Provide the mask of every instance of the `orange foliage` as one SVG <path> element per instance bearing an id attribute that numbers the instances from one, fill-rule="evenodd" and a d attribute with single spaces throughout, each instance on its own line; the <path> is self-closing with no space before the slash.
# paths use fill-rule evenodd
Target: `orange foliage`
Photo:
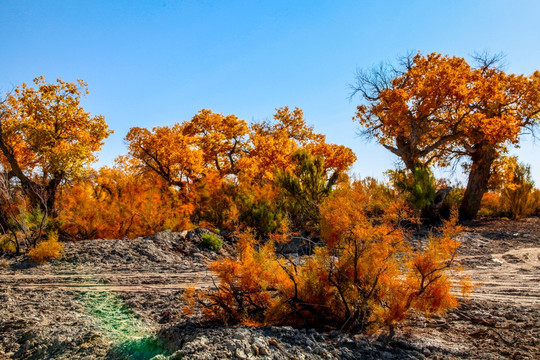
<path id="1" fill-rule="evenodd" d="M 187 229 L 191 227 L 190 216 L 193 211 L 193 205 L 185 201 L 183 195 L 178 190 L 168 187 L 160 178 L 140 176 L 125 165 L 119 163 L 115 168 L 104 167 L 92 174 L 86 179 L 65 188 L 60 198 L 60 202 L 62 210 L 59 217 L 64 232 L 75 238 L 81 239 L 94 238 L 131 238 L 144 235 L 152 234 L 165 229 L 176 231 Z"/>
<path id="2" fill-rule="evenodd" d="M 287 106 L 276 110 L 273 123 L 265 122 L 253 124 L 250 135 L 251 149 L 248 155 L 240 161 L 239 167 L 242 171 L 241 178 L 247 181 L 273 181 L 278 170 L 285 172 L 292 172 L 295 167 L 292 155 L 300 149 L 306 149 L 314 155 L 319 155 L 324 158 L 327 171 L 333 170 L 341 173 L 347 171 L 357 158 L 352 151 L 347 147 L 325 143 L 325 135 L 313 133 L 313 128 L 305 123 L 302 110 L 296 108 L 291 111 Z"/>
<path id="3" fill-rule="evenodd" d="M 516 143 L 523 127 L 534 121 L 539 111 L 540 95 L 540 71 L 528 77 L 521 75 L 508 74 L 496 68 L 484 66 L 473 69 L 463 58 L 446 56 L 434 52 L 425 56 L 419 54 L 409 59 L 402 74 L 375 87 L 373 81 L 372 74 L 359 74 L 357 90 L 365 97 L 369 104 L 358 106 L 355 119 L 391 151 L 402 158 L 410 169 L 420 163 L 426 165 L 435 158 L 443 165 L 447 164 L 449 153 L 455 150 L 471 152 L 472 147 L 484 142 L 494 145 L 499 145 L 507 142 Z M 387 69 L 382 69 L 380 75 Z"/>
<path id="4" fill-rule="evenodd" d="M 355 119 L 363 126 L 369 129 L 369 133 L 375 136 L 377 140 L 395 154 L 400 156 L 410 170 L 421 165 L 428 165 L 431 160 L 438 159 L 444 162 L 445 151 L 456 139 L 456 124 L 460 123 L 467 110 L 464 105 L 476 96 L 469 86 L 473 78 L 470 67 L 464 59 L 432 53 L 426 56 L 415 55 L 406 66 L 402 75 L 375 86 L 372 82 L 375 74 L 360 74 L 358 91 L 367 99 L 369 104 L 358 106 Z M 382 69 L 383 72 L 392 70 Z"/>
<path id="5" fill-rule="evenodd" d="M 170 185 L 174 185 L 184 189 L 187 185 L 198 177 L 202 169 L 203 161 L 203 154 L 200 150 L 196 148 L 197 138 L 190 136 L 184 135 L 182 127 L 178 124 L 171 127 L 154 127 L 151 132 L 147 129 L 135 127 L 131 129 L 126 136 L 129 146 L 129 154 L 131 158 L 137 160 L 141 169 L 146 171 L 150 171 L 160 176 Z"/>
<path id="6" fill-rule="evenodd" d="M 47 84 L 42 76 L 34 79 L 36 88 L 23 84 L 7 95 L 5 101 L 0 102 L 0 161 L 3 167 L 19 179 L 25 192 L 31 201 L 31 205 L 54 214 L 57 189 L 64 181 L 79 177 L 88 165 L 96 159 L 95 153 L 101 149 L 104 140 L 111 133 L 102 116 L 92 116 L 80 106 L 80 98 L 88 93 L 87 86 L 81 79 L 72 84 L 58 79 L 56 84 Z"/>
<path id="7" fill-rule="evenodd" d="M 239 258 L 228 258 L 214 262 L 210 266 L 220 279 L 217 290 L 201 294 L 192 294 L 204 305 L 206 316 L 223 321 L 317 327 L 330 326 L 351 330 L 373 330 L 381 326 L 393 326 L 412 309 L 427 312 L 443 312 L 457 305 L 456 298 L 450 292 L 451 285 L 447 272 L 456 268 L 455 258 L 459 243 L 455 238 L 461 229 L 456 225 L 455 220 L 445 223 L 438 236 L 430 236 L 423 249 L 413 250 L 397 221 L 406 213 L 398 203 L 387 206 L 383 217 L 374 217 L 366 211 L 372 201 L 362 183 L 358 182 L 350 186 L 345 185 L 334 193 L 321 209 L 324 245 L 316 248 L 314 254 L 300 262 L 276 254 L 273 240 L 260 245 L 249 231 L 239 235 L 237 249 Z"/>
<path id="8" fill-rule="evenodd" d="M 486 192 L 483 196 L 481 204 L 481 207 L 479 211 L 479 215 L 484 216 L 496 216 L 503 215 L 505 211 L 504 207 L 502 206 L 500 193 L 492 192 Z"/>
<path id="9" fill-rule="evenodd" d="M 237 169 L 236 165 L 239 159 L 247 153 L 249 146 L 246 140 L 246 136 L 249 130 L 246 121 L 238 119 L 235 115 L 225 116 L 221 114 L 214 113 L 210 110 L 202 109 L 190 121 L 183 124 L 183 133 L 188 136 L 192 136 L 197 138 L 199 148 L 203 153 L 204 162 L 206 167 L 214 169 L 222 175 L 233 174 L 237 174 Z"/>
<path id="10" fill-rule="evenodd" d="M 238 187 L 234 180 L 222 177 L 215 169 L 206 173 L 196 184 L 191 195 L 191 203 L 194 204 L 194 214 L 196 222 L 205 221 L 221 229 L 232 230 L 238 226 L 239 216 L 239 210 L 236 200 Z"/>
<path id="11" fill-rule="evenodd" d="M 198 112 L 191 120 L 168 127 L 157 127 L 153 129 L 132 128 L 126 137 L 129 148 L 129 161 L 144 174 L 156 174 L 170 186 L 179 188 L 184 197 L 183 203 L 192 205 L 191 219 L 195 223 L 204 221 L 226 230 L 246 226 L 254 226 L 260 234 L 282 227 L 285 215 L 279 200 L 279 191 L 274 183 L 278 171 L 293 172 L 297 166 L 292 155 L 302 148 L 324 160 L 324 173 L 345 173 L 356 159 L 354 153 L 347 147 L 325 143 L 325 135 L 313 133 L 313 128 L 305 124 L 302 111 L 296 108 L 292 111 L 285 107 L 276 110 L 273 122 L 261 122 L 250 125 L 233 115 L 224 116 L 205 109 Z"/>
<path id="12" fill-rule="evenodd" d="M 46 241 L 42 241 L 37 245 L 29 249 L 28 255 L 33 262 L 38 263 L 43 263 L 53 258 L 57 258 L 61 256 L 61 252 L 63 249 L 63 245 L 58 240 L 58 234 L 54 232 L 50 232 Z"/>
<path id="13" fill-rule="evenodd" d="M 460 208 L 460 218 L 469 220 L 475 217 L 480 206 L 482 195 L 487 191 L 492 163 L 507 150 L 507 145 L 518 143 L 520 133 L 527 127 L 538 125 L 540 110 L 540 72 L 536 71 L 530 76 L 508 74 L 496 67 L 497 57 L 478 56 L 479 67 L 473 68 L 462 58 L 445 56 L 435 53 L 424 56 L 420 54 L 402 60 L 403 68 L 398 71 L 389 66 L 376 69 L 369 73 L 359 73 L 356 91 L 362 94 L 366 103 L 358 106 L 355 118 L 366 128 L 365 134 L 374 137 L 386 148 L 401 158 L 409 170 L 435 162 L 439 165 L 446 166 L 452 161 L 467 155 L 471 161 L 468 183 Z"/>

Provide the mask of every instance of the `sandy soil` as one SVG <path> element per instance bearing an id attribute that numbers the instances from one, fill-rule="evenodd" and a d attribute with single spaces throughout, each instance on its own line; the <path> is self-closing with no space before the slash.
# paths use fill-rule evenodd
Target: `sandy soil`
<path id="1" fill-rule="evenodd" d="M 198 233 L 188 234 L 159 233 L 154 236 L 127 241 L 119 240 L 97 240 L 66 244 L 64 257 L 43 265 L 34 265 L 21 258 L 0 258 L 0 359 L 111 359 L 188 358 L 207 359 L 228 357 L 247 358 L 409 358 L 540 359 L 540 218 L 531 218 L 520 221 L 486 220 L 471 223 L 461 238 L 463 244 L 460 255 L 464 271 L 458 276 L 469 276 L 476 286 L 469 299 L 463 300 L 459 308 L 442 317 L 427 319 L 417 313 L 401 326 L 391 340 L 383 334 L 374 337 L 294 332 L 294 329 L 238 329 L 204 327 L 194 319 L 181 315 L 183 288 L 194 286 L 200 288 L 211 286 L 213 279 L 207 269 L 206 262 L 229 253 L 231 249 L 228 245 L 219 254 L 202 248 Z M 250 347 L 255 340 L 262 344 L 254 350 Z"/>

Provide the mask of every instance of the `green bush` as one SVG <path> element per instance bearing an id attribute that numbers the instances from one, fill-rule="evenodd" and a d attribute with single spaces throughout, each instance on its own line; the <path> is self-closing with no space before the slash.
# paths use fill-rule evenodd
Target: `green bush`
<path id="1" fill-rule="evenodd" d="M 254 195 L 245 194 L 240 198 L 242 211 L 239 218 L 241 224 L 256 231 L 259 236 L 264 237 L 272 233 L 278 232 L 284 223 L 287 223 L 286 213 L 282 209 L 283 206 L 278 198 L 273 203 L 264 199 L 256 199 Z"/>
<path id="2" fill-rule="evenodd" d="M 220 237 L 215 234 L 211 233 L 206 233 L 202 235 L 202 245 L 207 248 L 214 251 L 218 250 L 222 247 L 223 243 L 223 241 Z"/>
<path id="3" fill-rule="evenodd" d="M 338 171 L 332 172 L 328 171 L 325 165 L 324 157 L 312 155 L 308 150 L 299 150 L 292 155 L 292 159 L 295 164 L 294 172 L 278 171 L 276 175 L 276 184 L 282 191 L 282 199 L 289 217 L 289 223 L 294 231 L 306 234 L 319 232 L 320 215 L 319 211 L 319 207 L 330 194 L 338 181 L 340 174 Z"/>
<path id="4" fill-rule="evenodd" d="M 409 204 L 413 209 L 422 210 L 431 203 L 435 196 L 437 191 L 436 181 L 429 168 L 421 167 L 416 167 L 413 171 L 401 170 L 389 171 L 390 177 L 394 184 L 394 186 L 406 196 Z"/>

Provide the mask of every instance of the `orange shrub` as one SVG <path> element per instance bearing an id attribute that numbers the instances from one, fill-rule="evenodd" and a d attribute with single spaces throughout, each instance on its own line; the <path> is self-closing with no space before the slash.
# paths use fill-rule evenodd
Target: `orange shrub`
<path id="1" fill-rule="evenodd" d="M 501 201 L 501 196 L 499 193 L 491 192 L 486 192 L 482 198 L 481 207 L 478 214 L 481 216 L 500 216 L 504 214 L 505 209 Z"/>
<path id="2" fill-rule="evenodd" d="M 441 313 L 457 305 L 457 300 L 450 292 L 451 284 L 447 272 L 458 267 L 454 260 L 460 243 L 454 239 L 460 230 L 455 217 L 441 228 L 438 236 L 430 236 L 424 248 L 415 251 L 407 241 L 398 223 L 406 213 L 400 203 L 388 204 L 380 218 L 367 213 L 371 200 L 365 186 L 360 182 L 338 189 L 321 208 L 322 230 L 325 245 L 316 248 L 312 256 L 299 261 L 276 254 L 273 240 L 259 245 L 251 232 L 240 233 L 237 248 L 239 258 L 228 258 L 214 262 L 209 267 L 217 274 L 220 281 L 217 290 L 194 295 L 204 307 L 207 316 L 220 321 L 267 324 L 285 324 L 303 327 L 334 327 L 353 331 L 374 330 L 382 326 L 391 327 L 406 317 L 411 309 L 428 313 L 437 312 Z"/>
<path id="3" fill-rule="evenodd" d="M 167 184 L 161 179 L 151 175 L 143 175 L 137 174 L 122 165 L 111 168 L 104 167 L 88 178 L 66 187 L 60 197 L 59 202 L 61 210 L 58 219 L 61 224 L 63 232 L 77 239 L 102 238 L 130 238 L 152 234 L 165 229 L 173 231 L 181 231 L 191 227 L 190 216 L 193 211 L 193 205 L 186 201 L 183 193 Z"/>
<path id="4" fill-rule="evenodd" d="M 38 263 L 43 263 L 50 259 L 60 257 L 63 249 L 63 245 L 58 240 L 58 234 L 55 232 L 49 232 L 47 240 L 40 242 L 37 246 L 33 247 L 28 251 L 28 255 L 33 262 Z"/>

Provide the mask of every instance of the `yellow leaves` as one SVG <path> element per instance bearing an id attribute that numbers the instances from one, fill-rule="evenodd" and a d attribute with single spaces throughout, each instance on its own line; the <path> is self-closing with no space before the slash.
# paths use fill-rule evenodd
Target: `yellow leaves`
<path id="1" fill-rule="evenodd" d="M 385 205 L 376 214 L 371 211 L 373 201 L 370 197 L 375 186 L 367 182 L 357 182 L 349 186 L 344 185 L 331 196 L 321 209 L 323 221 L 322 233 L 325 246 L 316 247 L 310 257 L 297 261 L 276 254 L 273 242 L 283 242 L 285 234 L 277 234 L 264 243 L 257 242 L 252 232 L 239 233 L 237 245 L 238 257 L 220 260 L 209 265 L 220 280 L 217 290 L 203 293 L 201 302 L 205 304 L 207 315 L 215 319 L 262 324 L 289 324 L 295 326 L 333 326 L 354 331 L 361 330 L 372 330 L 381 325 L 392 326 L 406 317 L 411 308 L 429 313 L 444 311 L 457 305 L 457 299 L 450 293 L 451 283 L 446 275 L 448 271 L 457 268 L 454 263 L 455 253 L 459 244 L 454 238 L 461 231 L 454 219 L 444 224 L 440 236 L 432 236 L 424 250 L 414 251 L 392 216 L 380 216 L 386 212 L 397 211 L 398 205 Z M 468 284 L 464 281 L 462 289 L 466 292 Z"/>
<path id="2" fill-rule="evenodd" d="M 419 161 L 423 162 L 436 161 L 440 164 L 446 165 L 453 151 L 463 151 L 462 146 L 469 149 L 476 144 L 488 143 L 495 147 L 499 147 L 506 143 L 517 143 L 521 130 L 527 125 L 538 120 L 540 112 L 540 79 L 537 73 L 529 77 L 520 75 L 508 74 L 496 68 L 471 68 L 463 58 L 445 56 L 435 53 L 424 56 L 419 53 L 410 60 L 410 66 L 403 69 L 403 73 L 395 77 L 390 84 L 383 86 L 374 86 L 374 95 L 365 97 L 368 103 L 358 106 L 355 118 L 382 144 L 388 147 L 405 161 L 408 167 L 413 166 Z M 377 79 L 360 79 L 360 88 L 373 86 Z"/>
<path id="3" fill-rule="evenodd" d="M 57 84 L 47 84 L 42 76 L 33 80 L 37 89 L 24 84 L 17 88 L 13 93 L 8 95 L 5 103 L 1 105 L 6 114 L 2 120 L 2 130 L 5 143 L 12 151 L 19 165 L 23 171 L 33 172 L 36 168 L 42 168 L 43 172 L 53 174 L 63 173 L 67 177 L 79 176 L 84 167 L 95 160 L 95 152 L 101 149 L 104 140 L 111 132 L 108 128 L 102 116 L 92 116 L 80 106 L 80 96 L 87 94 L 87 87 L 85 82 L 70 83 L 57 79 Z"/>
<path id="4" fill-rule="evenodd" d="M 41 242 L 37 245 L 29 250 L 28 255 L 33 262 L 39 263 L 43 263 L 51 259 L 60 257 L 61 253 L 63 249 L 63 244 L 58 241 L 58 234 L 55 232 L 49 232 L 47 240 Z"/>

